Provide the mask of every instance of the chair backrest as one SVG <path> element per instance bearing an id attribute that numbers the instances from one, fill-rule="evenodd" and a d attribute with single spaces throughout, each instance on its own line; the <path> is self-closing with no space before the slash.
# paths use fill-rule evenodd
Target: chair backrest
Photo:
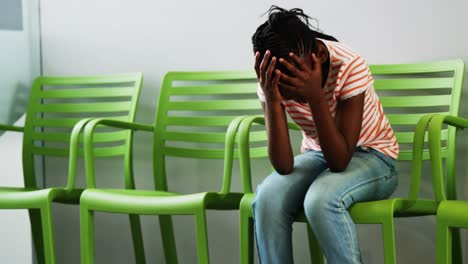
<path id="1" fill-rule="evenodd" d="M 23 167 L 26 187 L 36 187 L 35 166 L 35 156 L 51 156 L 69 158 L 69 145 L 71 132 L 76 123 L 85 118 L 97 118 L 102 117 L 125 121 L 134 121 L 136 107 L 142 83 L 142 73 L 131 73 L 104 76 L 60 77 L 51 77 L 43 76 L 36 78 L 33 84 L 27 109 L 23 141 Z M 128 155 L 131 150 L 131 133 L 127 131 L 107 131 L 95 134 L 94 141 L 102 144 L 102 147 L 95 147 L 95 156 L 100 157 L 106 157 Z"/>
<path id="2" fill-rule="evenodd" d="M 391 64 L 369 65 L 374 79 L 374 87 L 382 103 L 385 112 L 396 134 L 400 147 L 399 160 L 413 160 L 413 141 L 415 127 L 420 118 L 427 114 L 447 114 L 458 115 L 459 111 L 464 71 L 464 64 L 462 60 L 455 60 L 408 64 Z M 442 135 L 443 145 L 442 154 L 444 158 L 448 158 L 446 162 L 454 162 L 456 140 L 455 135 L 456 129 L 451 127 L 443 130 Z M 268 153 L 260 143 L 266 141 L 266 134 L 261 135 L 256 131 L 254 135 L 250 134 L 249 142 L 256 142 L 255 147 L 250 147 L 250 158 L 262 158 L 267 157 Z M 413 170 L 410 197 L 416 197 L 419 187 L 419 182 L 412 182 L 417 179 L 420 172 Z M 422 160 L 429 160 L 428 146 L 424 146 Z M 244 183 L 244 191 L 251 191 L 251 183 Z M 246 168 L 243 174 L 248 174 L 246 179 L 250 179 L 250 173 Z M 426 132 L 425 143 L 428 140 Z M 449 168 L 454 166 L 446 166 Z"/>
<path id="3" fill-rule="evenodd" d="M 381 100 L 391 124 L 396 132 L 400 147 L 399 160 L 412 160 L 411 182 L 408 199 L 417 199 L 419 195 L 420 178 L 422 166 L 421 160 L 430 160 L 427 131 L 425 132 L 422 144 L 416 143 L 415 132 L 415 125 L 422 116 L 428 114 L 449 114 L 458 116 L 465 68 L 463 60 L 452 60 L 426 63 L 393 65 L 374 65 L 370 67 L 375 79 L 374 86 L 380 96 Z M 453 177 L 456 148 L 456 127 L 443 128 L 441 136 L 442 143 L 441 156 L 446 159 L 446 174 Z M 422 152 L 420 155 L 414 151 Z"/>
<path id="4" fill-rule="evenodd" d="M 449 61 L 443 61 L 424 63 L 411 64 L 379 65 L 371 65 L 370 68 L 374 78 L 374 86 L 379 96 L 388 118 L 393 128 L 396 132 L 400 148 L 399 160 L 412 160 L 413 156 L 413 150 L 412 146 L 415 126 L 421 117 L 427 114 L 447 114 L 458 115 L 459 113 L 461 95 L 464 72 L 464 64 L 462 60 L 451 60 Z M 443 150 L 443 157 L 450 155 L 450 149 L 455 147 L 455 129 L 449 128 L 442 131 L 442 140 L 447 141 Z M 422 157 L 425 161 L 430 158 L 428 148 L 424 148 Z M 424 141 L 427 142 L 427 133 Z"/>
<path id="5" fill-rule="evenodd" d="M 232 120 L 241 115 L 252 114 L 259 114 L 261 107 L 256 95 L 257 80 L 254 72 L 248 71 L 246 72 L 170 72 L 166 74 L 162 83 L 155 123 L 154 144 L 154 165 L 155 187 L 160 190 L 167 190 L 167 182 L 165 166 L 165 158 L 169 156 L 189 158 L 208 159 L 225 159 L 224 147 L 226 130 Z M 231 178 L 231 169 L 226 167 L 223 182 L 223 190 L 228 191 Z M 238 157 L 237 150 L 233 157 Z"/>

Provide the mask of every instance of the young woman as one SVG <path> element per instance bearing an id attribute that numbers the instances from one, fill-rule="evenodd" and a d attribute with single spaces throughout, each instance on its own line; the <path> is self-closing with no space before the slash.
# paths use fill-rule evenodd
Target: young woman
<path id="1" fill-rule="evenodd" d="M 259 83 L 258 94 L 265 114 L 268 137 L 269 158 L 275 170 L 258 186 L 253 207 L 258 252 L 261 263 L 292 263 L 292 225 L 295 214 L 303 208 L 329 264 L 361 263 L 359 248 L 354 224 L 347 210 L 353 203 L 388 198 L 398 186 L 398 173 L 395 165 L 399 149 L 396 138 L 373 87 L 373 79 L 365 60 L 351 49 L 334 38 L 311 29 L 308 22 L 309 17 L 300 9 L 287 10 L 274 6 L 270 9 L 268 20 L 258 28 L 252 38 L 255 56 L 255 68 Z M 302 153 L 294 158 L 289 137 L 285 112 L 303 129 Z"/>

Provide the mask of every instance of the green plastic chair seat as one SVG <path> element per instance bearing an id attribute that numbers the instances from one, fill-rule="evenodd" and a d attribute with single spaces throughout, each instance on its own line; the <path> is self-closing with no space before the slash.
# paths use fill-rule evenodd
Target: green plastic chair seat
<path id="1" fill-rule="evenodd" d="M 452 200 L 448 200 L 440 202 L 437 214 L 438 223 L 440 221 L 444 223 L 450 227 L 457 227 L 468 228 L 468 201 Z"/>
<path id="2" fill-rule="evenodd" d="M 364 224 L 367 223 L 371 223 L 372 219 L 379 219 L 379 216 L 388 217 L 388 214 L 397 217 L 407 217 L 420 216 L 433 215 L 436 213 L 438 204 L 436 201 L 427 199 L 421 199 L 413 200 L 402 198 L 392 198 L 390 199 L 373 201 L 356 203 L 348 209 L 352 217 L 355 222 Z M 381 223 L 380 221 L 375 223 Z"/>
<path id="3" fill-rule="evenodd" d="M 34 207 L 39 208 L 46 204 L 51 202 L 68 203 L 76 203 L 79 199 L 81 192 L 82 194 L 83 189 L 78 189 L 68 190 L 65 188 L 58 188 L 36 189 L 29 188 L 25 189 L 20 188 L 16 188 L 0 187 L 0 208 L 6 209 L 8 208 L 15 209 L 25 209 Z"/>
<path id="4" fill-rule="evenodd" d="M 156 210 L 160 214 L 184 214 L 185 210 L 188 214 L 192 214 L 194 210 L 201 208 L 218 208 L 221 203 L 224 209 L 237 209 L 243 194 L 239 193 L 221 194 L 214 192 L 206 192 L 184 195 L 170 192 L 158 191 L 129 190 L 115 189 L 89 189 L 83 192 L 80 203 L 89 209 L 100 211 L 124 213 L 145 214 L 154 214 Z M 112 201 L 110 204 L 105 201 Z"/>

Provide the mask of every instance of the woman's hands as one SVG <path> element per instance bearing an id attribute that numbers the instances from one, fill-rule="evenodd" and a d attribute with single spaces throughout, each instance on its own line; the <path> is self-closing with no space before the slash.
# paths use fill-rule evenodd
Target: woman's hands
<path id="1" fill-rule="evenodd" d="M 270 103 L 273 102 L 281 102 L 283 99 L 279 91 L 279 82 L 281 75 L 280 71 L 278 70 L 275 71 L 275 66 L 277 62 L 277 58 L 273 57 L 269 63 L 269 59 L 271 55 L 269 50 L 267 50 L 262 60 L 260 57 L 260 53 L 256 51 L 255 58 L 255 70 L 260 84 L 262 89 L 265 96 L 266 101 Z M 275 75 L 272 73 L 275 72 Z"/>
<path id="2" fill-rule="evenodd" d="M 284 175 L 289 174 L 293 171 L 294 163 L 294 158 L 289 137 L 289 133 L 287 124 L 287 120 L 284 107 L 281 103 L 283 98 L 279 91 L 279 81 L 281 74 L 279 70 L 275 70 L 275 66 L 277 62 L 277 58 L 273 57 L 270 63 L 269 59 L 271 55 L 270 51 L 266 51 L 264 57 L 260 59 L 260 54 L 258 51 L 255 55 L 256 60 L 255 65 L 255 69 L 260 84 L 265 96 L 265 102 L 262 102 L 262 106 L 265 116 L 265 122 L 268 138 L 268 148 L 269 158 L 271 163 L 277 172 Z"/>
<path id="3" fill-rule="evenodd" d="M 280 82 L 279 85 L 290 93 L 302 97 L 310 103 L 313 103 L 318 96 L 322 88 L 322 68 L 320 62 L 313 52 L 311 55 L 312 64 L 308 64 L 303 60 L 291 52 L 289 55 L 293 63 L 290 62 L 282 58 L 278 61 L 293 75 L 289 76 L 285 74 L 281 74 Z"/>
<path id="4" fill-rule="evenodd" d="M 309 103 L 313 103 L 314 99 L 318 98 L 322 87 L 322 68 L 321 63 L 315 54 L 311 53 L 311 60 L 309 63 L 303 60 L 293 53 L 289 54 L 290 61 L 283 58 L 278 59 L 274 56 L 270 61 L 271 53 L 268 49 L 263 58 L 260 58 L 260 52 L 255 53 L 255 68 L 256 74 L 265 96 L 267 103 L 276 102 L 281 102 L 285 98 L 281 95 L 279 87 L 281 86 L 282 91 L 289 95 L 297 101 L 301 101 L 305 100 Z M 286 74 L 275 68 L 277 63 L 281 63 L 290 73 L 291 75 Z"/>

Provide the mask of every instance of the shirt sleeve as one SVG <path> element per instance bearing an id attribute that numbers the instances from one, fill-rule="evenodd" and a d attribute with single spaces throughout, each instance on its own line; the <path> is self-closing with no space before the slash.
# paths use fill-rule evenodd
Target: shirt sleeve
<path id="1" fill-rule="evenodd" d="M 259 83 L 257 86 L 257 93 L 258 97 L 261 102 L 265 102 L 266 101 L 265 96 L 261 87 Z"/>
<path id="2" fill-rule="evenodd" d="M 349 64 L 349 68 L 345 70 L 342 78 L 344 82 L 340 92 L 340 101 L 345 100 L 364 92 L 373 85 L 372 77 L 368 66 L 365 60 L 360 57 L 358 57 Z"/>

